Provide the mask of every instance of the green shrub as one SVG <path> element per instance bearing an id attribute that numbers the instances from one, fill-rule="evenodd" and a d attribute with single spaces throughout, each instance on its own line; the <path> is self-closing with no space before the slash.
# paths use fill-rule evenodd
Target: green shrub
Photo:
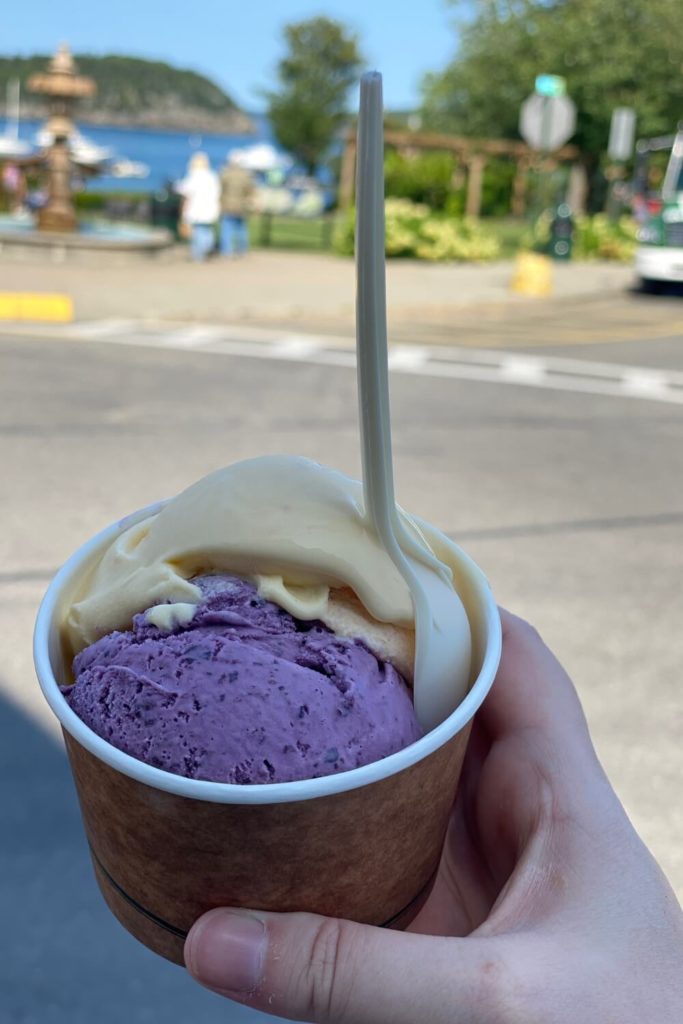
<path id="1" fill-rule="evenodd" d="M 443 210 L 452 192 L 452 182 L 456 165 L 453 154 L 445 152 L 423 152 L 409 157 L 394 150 L 389 150 L 385 156 L 385 192 L 388 197 L 402 198 L 417 203 L 425 203 L 434 210 Z"/>
<path id="2" fill-rule="evenodd" d="M 637 225 L 634 219 L 623 215 L 617 222 L 610 221 L 606 214 L 599 213 L 590 216 L 582 215 L 574 217 L 575 225 L 573 239 L 573 258 L 581 260 L 597 259 L 624 262 L 630 262 L 635 254 Z M 532 228 L 524 238 L 523 247 L 545 252 L 549 247 L 552 218 L 552 212 L 548 210 L 538 217 Z"/>
<path id="3" fill-rule="evenodd" d="M 465 212 L 466 198 L 466 192 L 464 187 L 450 193 L 446 202 L 443 213 L 451 217 L 463 217 Z"/>
<path id="4" fill-rule="evenodd" d="M 106 196 L 102 193 L 98 193 L 83 191 L 74 194 L 74 205 L 77 210 L 83 212 L 100 212 L 104 210 L 106 203 Z"/>
<path id="5" fill-rule="evenodd" d="M 388 198 L 385 205 L 386 233 L 385 250 L 388 257 L 411 257 L 431 261 L 488 261 L 498 258 L 501 246 L 495 236 L 478 222 L 467 218 L 455 218 L 432 212 L 426 204 L 418 204 L 406 199 Z M 336 251 L 344 255 L 352 255 L 354 250 L 355 211 L 351 210 L 338 219 L 333 238 L 333 245 Z"/>
<path id="6" fill-rule="evenodd" d="M 467 170 L 452 153 L 435 151 L 406 155 L 390 149 L 385 156 L 385 190 L 388 197 L 403 198 L 419 203 L 426 203 L 432 210 L 444 212 L 452 216 L 462 216 L 465 208 Z M 485 166 L 482 185 L 481 210 L 482 216 L 503 217 L 510 214 L 515 165 L 513 161 L 500 158 L 489 158 Z"/>
<path id="7" fill-rule="evenodd" d="M 483 175 L 481 213 L 483 217 L 504 217 L 510 215 L 512 195 L 512 186 L 516 171 L 515 164 L 510 160 L 492 158 L 487 161 Z"/>
<path id="8" fill-rule="evenodd" d="M 334 251 L 341 255 L 350 256 L 354 255 L 355 245 L 355 208 L 351 207 L 336 217 L 332 235 L 332 246 Z"/>
<path id="9" fill-rule="evenodd" d="M 624 215 L 615 222 L 610 221 L 603 212 L 595 215 L 577 218 L 577 226 L 575 236 L 575 249 L 576 259 L 598 259 L 630 262 L 635 255 L 637 226 L 634 219 Z"/>
<path id="10" fill-rule="evenodd" d="M 105 210 L 108 204 L 118 202 L 130 204 L 143 202 L 149 199 L 151 194 L 149 191 L 126 191 L 122 190 L 98 191 L 83 190 L 74 193 L 74 205 L 77 210 L 91 212 L 96 212 Z"/>
<path id="11" fill-rule="evenodd" d="M 523 236 L 521 248 L 524 250 L 531 250 L 537 252 L 545 252 L 549 249 L 552 215 L 551 210 L 544 210 L 536 219 L 527 230 Z"/>
<path id="12" fill-rule="evenodd" d="M 459 261 L 482 262 L 494 260 L 500 255 L 500 246 L 498 241 L 493 235 L 482 228 L 479 222 L 470 218 L 465 218 L 460 221 L 449 219 L 439 220 L 431 219 L 423 225 L 415 252 L 417 258 L 433 261 Z"/>

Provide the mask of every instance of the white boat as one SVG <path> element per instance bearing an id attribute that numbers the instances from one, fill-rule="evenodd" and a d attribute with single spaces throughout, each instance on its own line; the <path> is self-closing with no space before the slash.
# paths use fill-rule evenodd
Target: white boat
<path id="1" fill-rule="evenodd" d="M 32 149 L 30 143 L 19 138 L 20 83 L 18 78 L 7 83 L 6 100 L 6 128 L 4 133 L 0 134 L 0 158 L 9 158 L 27 155 Z"/>
<path id="2" fill-rule="evenodd" d="M 257 143 L 252 145 L 231 151 L 236 157 L 238 163 L 249 170 L 264 172 L 275 170 L 287 170 L 292 166 L 293 162 L 292 158 L 279 152 L 270 143 Z"/>
<path id="3" fill-rule="evenodd" d="M 113 157 L 113 150 L 109 147 L 100 146 L 80 133 L 76 128 L 69 137 L 69 147 L 73 161 L 92 168 L 105 163 Z M 54 140 L 53 132 L 44 127 L 36 133 L 35 140 L 37 145 L 44 149 L 49 148 Z"/>
<path id="4" fill-rule="evenodd" d="M 8 133 L 0 134 L 0 159 L 5 159 L 25 156 L 31 152 L 31 145 L 23 140 L 17 139 Z"/>
<path id="5" fill-rule="evenodd" d="M 131 160 L 124 157 L 113 162 L 108 171 L 110 175 L 116 178 L 133 178 L 142 179 L 148 177 L 150 172 L 149 166 L 142 162 Z"/>

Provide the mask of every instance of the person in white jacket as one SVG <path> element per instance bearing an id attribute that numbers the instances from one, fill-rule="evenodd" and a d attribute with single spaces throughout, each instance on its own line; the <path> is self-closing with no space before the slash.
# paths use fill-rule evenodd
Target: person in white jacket
<path id="1" fill-rule="evenodd" d="M 204 260 L 214 248 L 216 233 L 216 226 L 220 213 L 220 182 L 218 176 L 211 168 L 207 155 L 202 152 L 196 152 L 189 162 L 187 176 L 177 185 L 177 190 L 183 197 L 181 220 L 189 233 L 191 259 L 199 261 Z"/>

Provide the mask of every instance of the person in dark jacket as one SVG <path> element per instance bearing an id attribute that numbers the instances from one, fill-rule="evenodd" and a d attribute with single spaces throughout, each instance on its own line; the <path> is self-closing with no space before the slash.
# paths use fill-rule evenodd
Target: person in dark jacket
<path id="1" fill-rule="evenodd" d="M 249 248 L 247 217 L 251 209 L 254 192 L 254 185 L 251 175 L 247 169 L 240 165 L 238 153 L 233 152 L 228 155 L 228 159 L 220 174 L 221 193 L 220 247 L 222 255 L 227 256 L 244 255 Z"/>

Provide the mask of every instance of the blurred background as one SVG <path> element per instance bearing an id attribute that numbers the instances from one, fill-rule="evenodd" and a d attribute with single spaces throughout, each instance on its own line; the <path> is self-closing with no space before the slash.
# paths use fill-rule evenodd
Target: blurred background
<path id="1" fill-rule="evenodd" d="M 166 4 L 123 1 L 106 13 L 83 0 L 61 5 L 39 1 L 14 8 L 0 40 L 0 437 L 4 523 L 0 569 L 3 663 L 0 673 L 0 757 L 4 759 L 0 898 L 8 940 L 0 969 L 0 1018 L 10 1024 L 85 1024 L 89 1022 L 257 1021 L 259 1015 L 220 1001 L 135 942 L 108 913 L 96 889 L 60 736 L 34 681 L 30 647 L 36 608 L 53 572 L 86 538 L 111 521 L 240 458 L 272 452 L 300 453 L 360 476 L 353 349 L 355 118 L 360 73 L 373 66 L 384 74 L 387 268 L 397 493 L 400 503 L 451 535 L 484 567 L 499 601 L 533 621 L 576 680 L 599 753 L 627 810 L 679 893 L 683 892 L 683 813 L 680 800 L 683 523 L 683 40 L 677 0 L 473 0 L 228 4 L 212 0 L 175 15 Z"/>

